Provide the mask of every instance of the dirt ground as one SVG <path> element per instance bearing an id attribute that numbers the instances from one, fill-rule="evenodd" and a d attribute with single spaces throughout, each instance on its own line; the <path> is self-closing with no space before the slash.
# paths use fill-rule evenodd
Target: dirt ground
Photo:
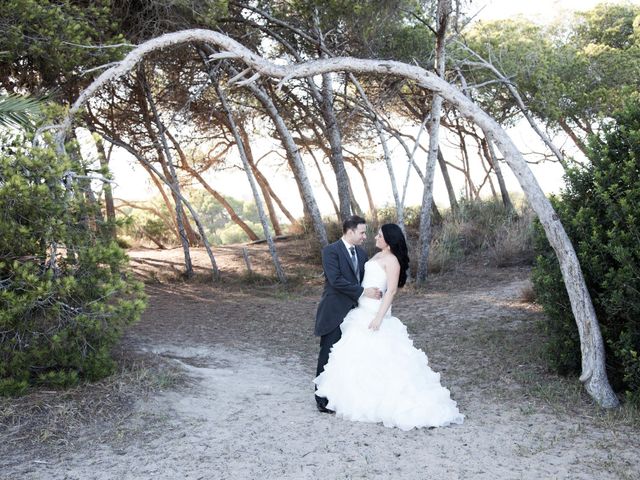
<path id="1" fill-rule="evenodd" d="M 156 478 L 225 479 L 560 479 L 640 479 L 640 427 L 637 413 L 626 407 L 609 413 L 596 408 L 575 379 L 564 379 L 548 372 L 541 357 L 543 335 L 538 325 L 544 316 L 536 305 L 522 301 L 530 288 L 528 267 L 494 268 L 478 259 L 445 273 L 431 276 L 425 291 L 405 287 L 394 303 L 394 314 L 406 323 L 416 346 L 424 350 L 466 417 L 464 425 L 404 432 L 377 424 L 355 423 L 317 412 L 313 398 L 313 379 L 318 346 L 312 334 L 315 309 L 321 290 L 321 268 L 303 261 L 309 253 L 297 243 L 287 240 L 278 247 L 292 283 L 288 289 L 273 284 L 264 245 L 250 246 L 249 253 L 256 275 L 247 278 L 240 248 L 217 249 L 215 254 L 227 282 L 213 286 L 208 279 L 206 254 L 196 250 L 197 278 L 188 282 L 171 278 L 180 273 L 181 251 L 131 251 L 134 267 L 146 281 L 149 306 L 140 322 L 128 331 L 119 350 L 123 370 L 110 379 L 66 392 L 37 391 L 19 399 L 0 400 L 0 479 L 139 479 Z"/>

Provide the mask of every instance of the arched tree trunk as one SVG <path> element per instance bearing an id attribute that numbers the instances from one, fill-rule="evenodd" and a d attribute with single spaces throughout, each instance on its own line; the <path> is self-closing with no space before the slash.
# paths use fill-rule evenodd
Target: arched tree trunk
<path id="1" fill-rule="evenodd" d="M 320 60 L 285 66 L 271 63 L 224 34 L 208 30 L 193 29 L 164 35 L 143 43 L 129 52 L 121 62 L 103 72 L 81 93 L 58 128 L 56 139 L 56 149 L 64 155 L 64 141 L 75 116 L 89 98 L 106 83 L 129 72 L 149 53 L 168 46 L 191 42 L 206 42 L 217 45 L 223 52 L 217 57 L 230 57 L 239 58 L 263 75 L 279 78 L 284 82 L 292 78 L 308 77 L 330 71 L 345 71 L 394 75 L 413 80 L 421 87 L 436 92 L 453 105 L 464 118 L 475 121 L 495 144 L 514 173 L 533 209 L 536 213 L 557 256 L 580 336 L 582 356 L 582 380 L 587 391 L 599 405 L 608 408 L 618 406 L 619 402 L 608 381 L 606 374 L 604 344 L 591 299 L 574 249 L 555 211 L 539 185 L 524 158 L 503 128 L 485 112 L 467 98 L 456 88 L 437 76 L 420 67 L 390 60 L 371 60 L 346 57 Z"/>

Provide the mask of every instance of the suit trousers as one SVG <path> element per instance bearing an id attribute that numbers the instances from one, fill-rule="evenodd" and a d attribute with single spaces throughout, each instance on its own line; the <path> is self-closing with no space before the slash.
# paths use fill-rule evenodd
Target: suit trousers
<path id="1" fill-rule="evenodd" d="M 331 348 L 334 344 L 340 340 L 341 336 L 340 324 L 335 329 L 328 333 L 321 336 L 320 345 L 320 350 L 318 358 L 316 376 L 320 375 L 324 370 L 324 368 L 328 361 Z M 315 396 L 316 402 L 319 406 L 326 407 L 328 402 L 327 398 Z"/>

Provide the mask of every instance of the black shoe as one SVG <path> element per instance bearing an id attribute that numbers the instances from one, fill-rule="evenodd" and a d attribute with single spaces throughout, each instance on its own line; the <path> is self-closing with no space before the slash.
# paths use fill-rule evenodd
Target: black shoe
<path id="1" fill-rule="evenodd" d="M 336 412 L 334 411 L 329 409 L 324 406 L 317 404 L 317 408 L 319 412 L 324 413 L 333 414 Z"/>

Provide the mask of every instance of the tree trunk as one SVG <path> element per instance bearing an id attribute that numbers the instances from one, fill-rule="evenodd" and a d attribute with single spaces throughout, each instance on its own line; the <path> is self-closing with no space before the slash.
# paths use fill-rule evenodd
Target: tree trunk
<path id="1" fill-rule="evenodd" d="M 267 181 L 264 176 L 259 170 L 254 159 L 249 138 L 243 125 L 236 123 L 236 127 L 243 142 L 243 149 L 245 152 L 249 164 L 262 193 L 262 197 L 264 201 L 276 236 L 282 235 L 281 226 L 274 207 Z"/>
<path id="2" fill-rule="evenodd" d="M 460 148 L 463 167 L 462 170 L 465 177 L 465 183 L 466 187 L 465 191 L 467 200 L 477 197 L 477 191 L 474 185 L 470 170 L 469 154 L 468 153 L 465 137 L 461 127 L 458 121 L 456 121 L 456 131 L 458 134 L 460 141 Z"/>
<path id="3" fill-rule="evenodd" d="M 497 200 L 498 198 L 491 176 L 491 172 L 493 171 L 492 162 L 490 158 L 488 158 L 483 145 L 484 138 L 477 134 L 474 127 L 472 127 L 472 135 L 477 145 L 477 152 L 481 162 L 482 167 L 485 173 L 485 175 L 478 189 L 476 199 L 480 200 L 480 193 L 485 184 L 488 183 L 491 190 L 493 200 Z"/>
<path id="4" fill-rule="evenodd" d="M 152 112 L 147 104 L 149 96 L 148 93 L 149 88 L 145 78 L 142 82 L 138 82 L 138 103 L 141 109 L 146 129 L 157 153 L 157 158 L 163 172 L 165 178 L 171 179 L 180 191 L 178 178 L 173 176 L 172 170 L 175 172 L 173 165 L 170 166 L 171 158 L 167 158 L 163 143 L 166 139 L 160 138 L 154 129 L 152 123 L 155 124 L 159 121 Z M 195 246 L 200 243 L 192 228 L 173 188 L 171 191 L 175 206 L 176 218 L 177 238 L 182 242 L 182 235 L 185 234 L 189 246 Z"/>
<path id="5" fill-rule="evenodd" d="M 307 170 L 301 157 L 298 148 L 293 139 L 292 135 L 275 105 L 266 92 L 253 83 L 247 85 L 247 87 L 267 111 L 276 128 L 285 151 L 292 171 L 302 192 L 302 200 L 310 216 L 316 236 L 322 247 L 328 245 L 327 235 L 317 203 L 307 174 Z"/>
<path id="6" fill-rule="evenodd" d="M 237 224 L 247 235 L 251 241 L 256 241 L 260 239 L 255 232 L 239 217 L 233 208 L 225 198 L 219 192 L 212 188 L 208 182 L 194 169 L 189 166 L 188 167 L 184 167 L 192 176 L 198 180 L 201 184 L 225 209 L 233 222 Z"/>
<path id="7" fill-rule="evenodd" d="M 404 206 L 401 201 L 400 198 L 395 177 L 395 174 L 391 160 L 388 145 L 382 129 L 379 122 L 376 119 L 375 124 L 383 149 L 383 154 L 385 163 L 391 184 L 393 196 L 397 214 L 397 221 L 407 241 L 408 241 L 404 219 Z"/>
<path id="8" fill-rule="evenodd" d="M 442 149 L 438 148 L 438 161 L 444 180 L 448 195 L 450 206 L 452 213 L 456 213 L 459 209 L 459 208 L 456 196 L 449 174 L 447 165 L 441 150 Z"/>
<path id="9" fill-rule="evenodd" d="M 139 78 L 149 106 L 151 110 L 153 119 L 157 129 L 164 155 L 166 159 L 170 174 L 170 178 L 173 185 L 172 191 L 175 191 L 175 210 L 179 233 L 179 237 L 183 248 L 185 263 L 185 274 L 188 279 L 194 275 L 189 246 L 189 241 L 184 226 L 182 205 L 180 188 L 168 145 L 164 133 L 164 127 L 159 117 L 148 85 L 143 70 L 143 65 L 138 71 Z"/>
<path id="10" fill-rule="evenodd" d="M 578 136 L 568 124 L 567 125 L 566 119 L 562 118 L 557 121 L 565 133 L 572 139 L 574 143 L 581 151 L 585 156 L 589 156 L 589 151 L 586 145 Z"/>
<path id="11" fill-rule="evenodd" d="M 360 175 L 362 179 L 363 185 L 367 196 L 367 200 L 369 205 L 369 209 L 372 217 L 373 222 L 378 223 L 378 216 L 376 207 L 373 198 L 371 191 L 364 169 L 364 164 L 361 160 L 357 160 L 353 158 L 348 158 L 346 159 L 356 170 Z"/>
<path id="12" fill-rule="evenodd" d="M 326 192 L 332 203 L 336 216 L 336 218 L 340 218 L 340 210 L 338 204 L 337 204 L 333 195 L 327 183 L 321 168 L 320 164 L 312 150 L 308 149 L 308 151 L 314 161 L 316 167 L 320 177 L 321 182 Z"/>
<path id="13" fill-rule="evenodd" d="M 349 78 L 355 86 L 359 94 L 373 117 L 373 123 L 381 143 L 383 150 L 383 156 L 391 184 L 392 192 L 396 209 L 397 219 L 398 224 L 408 242 L 404 220 L 404 206 L 400 200 L 395 174 L 391 160 L 391 157 L 380 116 L 370 101 L 364 90 L 353 74 L 349 73 Z M 378 222 L 377 211 L 375 211 L 375 221 Z M 364 181 L 366 182 L 363 171 L 361 173 Z M 370 193 L 367 185 L 367 193 L 370 198 Z M 372 204 L 371 198 L 369 203 Z"/>
<path id="14" fill-rule="evenodd" d="M 433 187 L 439 147 L 439 129 L 443 98 L 434 92 L 429 123 L 429 150 L 425 174 L 421 213 L 420 218 L 419 249 L 419 256 L 415 282 L 420 285 L 426 282 L 428 271 L 428 259 L 432 234 L 431 225 L 431 212 L 433 200 Z M 436 70 L 439 77 L 444 77 L 445 67 L 445 45 L 448 21 L 451 10 L 451 0 L 439 0 L 437 8 L 437 24 L 438 28 L 436 38 Z"/>
<path id="15" fill-rule="evenodd" d="M 103 133 L 104 139 L 115 145 L 125 149 L 132 155 L 149 171 L 156 175 L 162 182 L 166 184 L 180 201 L 180 203 L 187 207 L 195 222 L 203 239 L 205 248 L 208 254 L 212 268 L 212 277 L 214 281 L 221 279 L 215 258 L 206 237 L 203 225 L 200 221 L 197 213 L 190 203 L 182 194 L 179 188 L 176 187 L 172 179 L 170 180 L 165 177 L 147 160 L 128 144 L 115 138 L 111 138 Z"/>
<path id="16" fill-rule="evenodd" d="M 352 185 L 350 179 L 349 182 L 349 191 L 351 202 L 351 210 L 353 214 L 357 215 L 362 217 L 364 214 L 362 209 L 356 199 L 354 194 Z"/>
<path id="17" fill-rule="evenodd" d="M 495 151 L 491 142 L 487 137 L 486 132 L 483 132 L 485 137 L 482 141 L 483 148 L 485 152 L 486 157 L 490 162 L 493 168 L 497 178 L 503 203 L 506 209 L 511 212 L 515 212 L 515 209 L 511 201 L 501 170 L 498 159 L 495 153 Z"/>
<path id="18" fill-rule="evenodd" d="M 317 239 L 322 247 L 328 245 L 328 241 L 326 232 L 316 200 L 309 180 L 307 175 L 306 168 L 291 133 L 270 97 L 265 91 L 254 83 L 250 82 L 246 86 L 261 103 L 266 110 L 273 122 L 280 137 L 283 146 L 287 154 L 290 166 L 300 190 L 305 207 L 311 217 L 312 222 Z"/>
<path id="19" fill-rule="evenodd" d="M 265 236 L 274 265 L 277 277 L 282 284 L 286 283 L 286 277 L 279 260 L 273 239 L 270 232 L 267 220 L 257 186 L 251 170 L 240 134 L 236 126 L 234 118 L 226 100 L 226 96 L 216 81 L 214 83 L 215 88 L 221 102 L 223 108 L 228 118 L 230 127 L 235 140 L 254 198 Z"/>
<path id="20" fill-rule="evenodd" d="M 112 239 L 116 240 L 116 230 L 115 225 L 116 219 L 115 208 L 112 190 L 110 183 L 105 183 L 104 186 L 105 211 L 107 224 L 106 225 L 106 234 Z M 109 173 L 109 158 L 106 154 L 102 139 L 97 132 L 95 126 L 89 121 L 87 121 L 87 127 L 93 136 L 98 154 L 98 157 L 101 168 L 105 173 Z"/>
<path id="21" fill-rule="evenodd" d="M 331 75 L 330 73 L 323 74 L 321 111 L 326 127 L 326 131 L 331 150 L 330 161 L 336 176 L 338 191 L 339 205 L 341 218 L 338 220 L 343 221 L 351 215 L 349 188 L 349 179 L 345 168 L 342 150 L 341 135 L 333 107 L 333 91 Z"/>
<path id="22" fill-rule="evenodd" d="M 171 202 L 161 183 L 161 182 L 153 170 L 149 168 L 147 164 L 142 162 L 138 158 L 138 161 L 147 172 L 150 178 L 153 182 L 162 197 L 168 212 L 170 213 L 174 210 L 174 206 Z M 165 220 L 165 225 L 171 225 L 178 240 L 180 238 L 177 224 L 176 215 L 170 215 L 169 222 L 168 224 Z M 113 141 L 110 141 L 110 143 L 114 144 Z M 106 139 L 105 135 L 102 136 Z"/>
<path id="23" fill-rule="evenodd" d="M 504 129 L 490 116 L 467 98 L 463 93 L 442 79 L 420 67 L 390 60 L 370 60 L 347 57 L 313 61 L 290 65 L 277 65 L 266 60 L 224 34 L 202 29 L 194 29 L 163 35 L 148 41 L 131 50 L 118 64 L 104 71 L 81 93 L 57 128 L 56 139 L 56 149 L 61 154 L 65 154 L 65 138 L 71 128 L 75 116 L 83 106 L 103 85 L 128 73 L 149 53 L 173 45 L 194 42 L 206 42 L 217 45 L 223 50 L 221 56 L 239 58 L 265 76 L 280 78 L 283 82 L 292 78 L 308 77 L 331 71 L 346 71 L 400 76 L 414 81 L 421 87 L 436 92 L 453 105 L 463 117 L 475 121 L 496 145 L 513 171 L 533 209 L 537 215 L 553 249 L 557 255 L 579 333 L 582 355 L 582 374 L 580 378 L 588 392 L 601 407 L 610 408 L 618 406 L 619 402 L 606 377 L 604 343 L 595 313 L 576 253 L 554 209 L 542 190 L 526 161 Z"/>

